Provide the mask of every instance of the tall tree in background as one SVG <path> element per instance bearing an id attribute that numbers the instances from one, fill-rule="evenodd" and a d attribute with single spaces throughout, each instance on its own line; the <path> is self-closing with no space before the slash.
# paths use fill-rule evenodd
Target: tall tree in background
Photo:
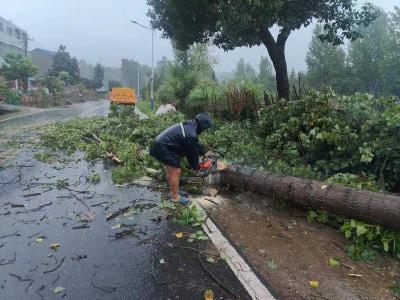
<path id="1" fill-rule="evenodd" d="M 80 78 L 80 74 L 79 69 L 78 60 L 70 55 L 70 53 L 66 51 L 66 46 L 60 45 L 56 53 L 53 57 L 53 63 L 49 73 L 53 76 L 57 77 L 60 72 L 64 71 L 68 72 L 69 76 L 69 83 L 74 84 L 78 83 Z"/>
<path id="2" fill-rule="evenodd" d="M 93 72 L 93 78 L 95 85 L 96 88 L 99 88 L 103 87 L 104 73 L 104 67 L 98 62 L 95 66 Z"/>
<path id="3" fill-rule="evenodd" d="M 126 59 L 122 59 L 121 66 L 121 82 L 124 86 L 133 88 L 137 90 L 138 88 L 138 70 L 139 68 L 140 83 L 140 87 L 144 87 L 145 86 L 146 76 L 148 76 L 149 72 L 149 68 L 147 66 L 139 64 L 137 61 L 133 60 Z"/>
<path id="4" fill-rule="evenodd" d="M 122 87 L 122 85 L 119 81 L 113 80 L 109 80 L 108 83 L 108 91 L 112 91 L 112 88 L 117 87 Z"/>
<path id="5" fill-rule="evenodd" d="M 314 30 L 313 35 L 306 58 L 306 62 L 308 70 L 307 81 L 309 85 L 317 89 L 323 89 L 329 87 L 331 87 L 338 92 L 343 93 L 345 89 L 344 87 L 346 79 L 346 55 L 344 51 L 340 46 L 336 46 L 329 43 L 321 41 L 318 37 L 323 33 L 323 27 L 318 24 Z"/>
<path id="6" fill-rule="evenodd" d="M 179 101 L 179 105 L 184 109 L 190 93 L 199 82 L 206 80 L 213 80 L 213 66 L 217 60 L 209 53 L 207 44 L 196 44 L 185 50 L 180 50 L 174 49 L 174 60 L 170 65 L 170 74 L 167 81 L 162 83 L 157 94 L 159 99 L 165 103 Z"/>
<path id="7" fill-rule="evenodd" d="M 172 80 L 173 88 L 176 99 L 180 101 L 180 105 L 184 108 L 189 94 L 198 83 L 202 80 L 211 79 L 212 75 L 212 67 L 216 60 L 209 53 L 207 44 L 196 44 L 186 50 L 174 50 L 175 60 L 172 69 Z"/>
<path id="8" fill-rule="evenodd" d="M 38 68 L 32 64 L 30 60 L 24 57 L 20 54 L 7 54 L 4 58 L 5 62 L 3 64 L 0 69 L 0 73 L 8 80 L 22 80 L 25 90 L 27 87 L 28 77 L 34 76 L 38 72 Z"/>
<path id="9" fill-rule="evenodd" d="M 259 65 L 258 79 L 258 83 L 262 85 L 266 90 L 270 91 L 276 88 L 275 81 L 275 77 L 273 73 L 271 64 L 267 56 L 261 56 L 260 62 Z"/>
<path id="10" fill-rule="evenodd" d="M 154 89 L 157 90 L 163 82 L 167 81 L 168 79 L 171 75 L 172 64 L 164 55 L 159 62 L 158 60 L 154 73 L 155 73 L 154 85 Z"/>
<path id="11" fill-rule="evenodd" d="M 236 78 L 238 79 L 245 80 L 253 82 L 257 81 L 256 80 L 256 72 L 252 66 L 251 65 L 251 64 L 245 62 L 243 58 L 242 59 L 241 57 L 236 66 L 235 75 Z"/>
<path id="12" fill-rule="evenodd" d="M 353 89 L 355 91 L 369 92 L 375 94 L 389 94 L 393 88 L 392 83 L 392 74 L 388 73 L 388 66 L 393 63 L 393 59 L 390 54 L 391 40 L 389 28 L 389 20 L 387 15 L 382 9 L 374 8 L 378 17 L 368 28 L 358 28 L 364 37 L 350 44 L 348 59 L 351 69 L 351 74 Z"/>
<path id="13" fill-rule="evenodd" d="M 393 93 L 398 96 L 400 96 L 400 7 L 395 7 L 394 12 L 390 14 L 390 35 L 391 41 L 390 43 L 389 54 L 392 60 L 392 62 L 387 72 L 392 75 L 392 80 L 394 85 L 393 89 Z"/>
<path id="14" fill-rule="evenodd" d="M 163 35 L 175 41 L 177 47 L 183 49 L 194 43 L 204 43 L 211 40 L 215 45 L 226 50 L 231 50 L 237 47 L 246 46 L 265 45 L 274 66 L 276 74 L 277 89 L 279 97 L 289 99 L 289 86 L 285 50 L 287 39 L 293 31 L 308 25 L 314 20 L 325 23 L 325 31 L 319 38 L 337 44 L 342 44 L 345 38 L 353 40 L 359 37 L 359 32 L 353 28 L 357 25 L 367 25 L 375 18 L 370 4 L 364 5 L 360 10 L 356 9 L 357 0 L 282 0 L 260 1 L 237 0 L 227 1 L 204 0 L 192 1 L 162 0 L 147 0 L 151 8 L 148 13 L 152 20 L 152 27 L 163 31 Z M 270 31 L 273 26 L 277 26 L 279 30 L 276 40 Z"/>

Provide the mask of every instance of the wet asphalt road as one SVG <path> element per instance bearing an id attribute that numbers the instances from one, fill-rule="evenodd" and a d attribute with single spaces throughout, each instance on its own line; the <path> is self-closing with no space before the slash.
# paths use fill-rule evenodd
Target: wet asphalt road
<path id="1" fill-rule="evenodd" d="M 81 152 L 71 157 L 59 153 L 54 163 L 46 163 L 35 160 L 34 155 L 44 151 L 31 146 L 0 167 L 0 299 L 203 299 L 205 289 L 213 289 L 217 299 L 233 299 L 238 296 L 243 299 L 248 297 L 235 277 L 222 260 L 215 264 L 204 261 L 210 256 L 184 247 L 212 250 L 209 241 L 190 244 L 183 239 L 177 239 L 174 234 L 179 231 L 190 232 L 191 228 L 179 228 L 168 220 L 168 213 L 159 207 L 161 193 L 138 187 L 117 187 L 112 183 L 110 166 L 106 161 L 86 162 Z M 34 130 L 29 130 L 30 126 L 69 119 L 78 116 L 106 115 L 108 111 L 108 101 L 82 103 L 78 106 L 17 119 L 0 124 L 0 131 L 3 136 L 14 137 L 22 132 L 28 136 L 36 135 Z M 229 294 L 210 277 L 209 270 L 233 291 L 234 295 Z M 128 206 L 133 208 L 111 220 L 106 220 L 107 215 Z M 86 176 L 98 172 L 102 178 L 99 184 L 89 183 Z M 50 244 L 60 244 L 57 251 L 50 249 Z M 17 126 L 29 129 L 15 132 Z M 204 270 L 200 260 L 207 266 L 208 272 Z M 120 239 L 117 234 L 129 234 Z"/>

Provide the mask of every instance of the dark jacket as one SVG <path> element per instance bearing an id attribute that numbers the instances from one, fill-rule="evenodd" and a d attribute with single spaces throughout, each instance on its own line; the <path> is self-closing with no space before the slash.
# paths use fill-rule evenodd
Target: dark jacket
<path id="1" fill-rule="evenodd" d="M 205 154 L 205 149 L 198 139 L 198 135 L 206 128 L 201 128 L 198 121 L 194 119 L 186 122 L 176 124 L 170 127 L 157 136 L 153 145 L 150 151 L 150 154 L 163 164 L 175 167 L 180 168 L 180 161 L 182 157 L 186 156 L 189 163 L 192 169 L 197 170 L 199 167 L 199 157 Z"/>

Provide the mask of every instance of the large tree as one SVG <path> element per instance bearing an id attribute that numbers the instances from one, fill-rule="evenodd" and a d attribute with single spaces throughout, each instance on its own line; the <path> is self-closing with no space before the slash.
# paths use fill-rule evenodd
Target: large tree
<path id="1" fill-rule="evenodd" d="M 164 37 L 168 37 L 175 41 L 177 47 L 185 48 L 194 43 L 211 41 L 217 46 L 229 51 L 237 47 L 246 46 L 265 45 L 275 68 L 278 94 L 280 98 L 289 98 L 289 88 L 287 67 L 285 55 L 285 45 L 292 31 L 310 25 L 313 20 L 324 23 L 324 34 L 319 37 L 335 44 L 343 43 L 344 39 L 355 39 L 359 37 L 359 33 L 354 30 L 354 25 L 368 25 L 374 18 L 371 4 L 366 4 L 360 9 L 355 8 L 357 0 L 268 0 L 262 1 L 234 0 L 228 1 L 214 0 L 181 1 L 177 0 L 147 0 L 151 8 L 148 13 L 152 20 L 152 27 L 163 31 Z M 271 30 L 275 25 L 280 29 L 276 39 L 272 34 Z"/>
<path id="2" fill-rule="evenodd" d="M 162 83 L 158 90 L 158 99 L 165 103 L 173 101 L 178 101 L 179 106 L 184 110 L 190 93 L 201 81 L 205 81 L 212 80 L 213 76 L 213 64 L 215 63 L 215 59 L 209 52 L 206 44 L 196 44 L 186 50 L 180 50 L 174 49 L 174 59 L 171 63 L 169 68 L 170 68 L 168 79 Z"/>
<path id="3" fill-rule="evenodd" d="M 261 56 L 260 62 L 259 65 L 258 82 L 265 88 L 269 91 L 270 91 L 276 88 L 275 81 L 275 76 L 273 73 L 271 64 L 267 56 Z"/>
<path id="4" fill-rule="evenodd" d="M 154 72 L 155 74 L 154 85 L 154 89 L 157 90 L 161 85 L 163 83 L 169 79 L 171 75 L 172 63 L 172 62 L 168 60 L 164 55 L 159 62 L 158 62 Z"/>
<path id="5" fill-rule="evenodd" d="M 390 49 L 389 49 L 393 62 L 390 66 L 389 73 L 393 75 L 392 80 L 395 86 L 394 85 L 393 93 L 400 96 L 400 7 L 395 7 L 394 12 L 390 14 L 390 27 L 389 29 L 391 38 Z"/>
<path id="6" fill-rule="evenodd" d="M 242 59 L 241 57 L 236 66 L 235 75 L 236 78 L 253 82 L 257 81 L 256 80 L 256 72 L 250 63 L 246 63 L 243 58 Z"/>
<path id="7" fill-rule="evenodd" d="M 95 66 L 93 72 L 93 78 L 95 85 L 96 88 L 100 88 L 103 87 L 104 73 L 104 67 L 98 62 Z"/>
<path id="8" fill-rule="evenodd" d="M 307 79 L 308 83 L 313 87 L 317 89 L 321 89 L 331 87 L 338 92 L 343 93 L 345 89 L 346 71 L 346 53 L 340 46 L 336 46 L 329 43 L 321 41 L 318 37 L 323 33 L 323 27 L 317 24 L 312 38 L 306 58 L 307 68 L 308 66 Z"/>
<path id="9" fill-rule="evenodd" d="M 50 72 L 49 70 L 50 75 L 54 76 L 58 76 L 61 71 L 69 72 L 68 73 L 70 77 L 68 81 L 72 84 L 78 83 L 80 78 L 80 74 L 78 62 L 76 58 L 71 57 L 70 53 L 66 51 L 66 46 L 60 45 L 56 53 L 53 58 L 53 62 Z"/>
<path id="10" fill-rule="evenodd" d="M 8 80 L 21 80 L 24 84 L 24 88 L 27 88 L 28 77 L 34 76 L 38 72 L 38 68 L 28 59 L 24 57 L 20 54 L 7 54 L 4 59 L 5 61 L 1 67 L 0 71 L 4 76 Z"/>
<path id="11" fill-rule="evenodd" d="M 391 52 L 392 41 L 391 37 L 391 33 L 389 29 L 389 20 L 388 16 L 383 10 L 376 8 L 377 19 L 368 28 L 360 29 L 363 37 L 356 41 L 350 44 L 349 51 L 348 60 L 350 64 L 352 81 L 348 82 L 354 86 L 353 91 L 369 92 L 375 94 L 391 94 L 393 89 L 393 75 L 391 66 L 394 66 L 395 60 Z"/>
<path id="12" fill-rule="evenodd" d="M 138 68 L 139 70 L 140 82 L 139 82 L 141 87 L 143 86 L 146 79 L 146 73 L 145 75 L 146 70 L 145 66 L 134 60 L 124 59 L 122 59 L 121 64 L 121 83 L 125 86 L 133 88 L 137 90 L 138 88 Z"/>

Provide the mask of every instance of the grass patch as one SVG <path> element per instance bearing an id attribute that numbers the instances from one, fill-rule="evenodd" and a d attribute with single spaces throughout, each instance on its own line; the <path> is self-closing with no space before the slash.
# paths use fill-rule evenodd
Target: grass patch
<path id="1" fill-rule="evenodd" d="M 154 102 L 154 108 L 152 111 L 151 109 L 149 100 L 141 100 L 136 103 L 137 108 L 142 112 L 148 116 L 154 116 L 158 108 L 161 104 L 159 102 L 155 101 Z"/>

